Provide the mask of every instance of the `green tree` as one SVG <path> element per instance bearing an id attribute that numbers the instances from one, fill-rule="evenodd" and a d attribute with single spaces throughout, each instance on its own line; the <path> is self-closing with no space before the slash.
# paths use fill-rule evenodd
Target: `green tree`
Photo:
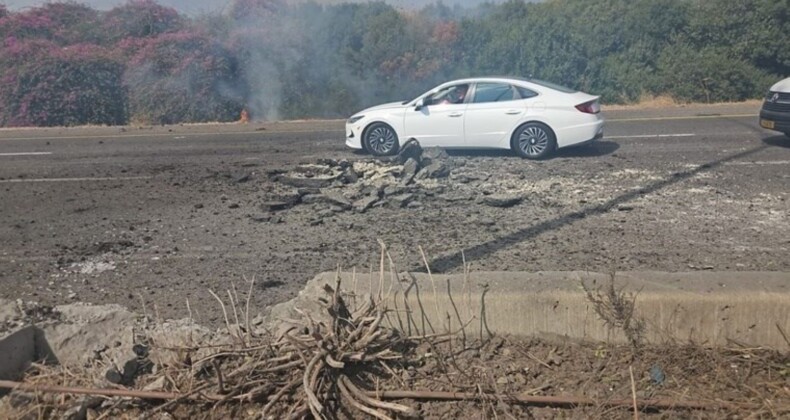
<path id="1" fill-rule="evenodd" d="M 687 45 L 673 45 L 665 50 L 659 58 L 659 84 L 656 91 L 669 93 L 674 97 L 683 101 L 704 102 L 735 101 L 758 97 L 764 94 L 764 89 L 775 79 L 768 73 L 745 60 L 731 57 L 729 50 L 718 47 L 708 47 L 701 49 Z"/>

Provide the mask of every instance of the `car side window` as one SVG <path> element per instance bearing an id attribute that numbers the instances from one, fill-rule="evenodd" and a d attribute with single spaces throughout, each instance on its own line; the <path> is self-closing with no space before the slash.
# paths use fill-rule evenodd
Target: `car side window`
<path id="1" fill-rule="evenodd" d="M 521 98 L 522 99 L 526 99 L 538 96 L 539 95 L 535 92 L 529 89 L 520 86 L 516 86 L 516 88 Z"/>
<path id="2" fill-rule="evenodd" d="M 473 103 L 480 103 L 499 102 L 516 100 L 521 98 L 515 89 L 510 84 L 496 83 L 477 83 L 473 99 Z"/>
<path id="3" fill-rule="evenodd" d="M 444 88 L 438 91 L 425 100 L 426 105 L 451 104 L 460 104 L 464 103 L 469 88 L 469 84 L 462 84 L 458 85 L 455 85 Z"/>

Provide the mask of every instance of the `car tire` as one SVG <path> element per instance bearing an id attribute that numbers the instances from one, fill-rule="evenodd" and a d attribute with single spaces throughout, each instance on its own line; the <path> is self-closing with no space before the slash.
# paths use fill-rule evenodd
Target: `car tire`
<path id="1" fill-rule="evenodd" d="M 374 123 L 366 128 L 363 135 L 363 147 L 370 153 L 376 156 L 383 156 L 396 154 L 399 149 L 399 142 L 397 134 L 392 127 L 384 123 Z"/>
<path id="2" fill-rule="evenodd" d="M 545 158 L 552 154 L 556 149 L 556 137 L 552 130 L 546 125 L 538 122 L 530 122 L 519 127 L 514 133 L 511 140 L 511 147 L 515 153 L 523 158 L 536 160 Z"/>

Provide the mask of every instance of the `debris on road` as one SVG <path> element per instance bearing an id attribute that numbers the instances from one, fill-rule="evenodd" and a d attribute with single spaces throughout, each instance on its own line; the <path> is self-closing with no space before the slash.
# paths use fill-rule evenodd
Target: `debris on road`
<path id="1" fill-rule="evenodd" d="M 423 202 L 437 200 L 455 201 L 470 200 L 479 193 L 476 189 L 486 178 L 472 173 L 454 175 L 453 170 L 465 166 L 465 159 L 452 159 L 444 149 L 434 147 L 422 149 L 416 141 L 410 141 L 403 146 L 398 155 L 390 158 L 363 160 L 351 162 L 347 160 L 319 159 L 316 163 L 302 164 L 290 171 L 273 173 L 272 179 L 285 187 L 297 187 L 295 192 L 280 191 L 270 196 L 261 207 L 265 210 L 276 211 L 284 210 L 299 204 L 316 206 L 315 213 L 318 217 L 312 223 L 327 216 L 321 208 L 335 207 L 343 211 L 365 212 L 377 207 L 386 206 L 396 209 L 412 209 L 423 208 Z M 499 195 L 485 198 L 485 203 L 497 207 L 510 207 L 521 203 L 522 197 Z M 285 193 L 297 198 L 288 201 L 278 200 Z"/>
<path id="2" fill-rule="evenodd" d="M 523 201 L 523 197 L 519 195 L 505 194 L 497 194 L 493 195 L 483 196 L 482 202 L 487 205 L 494 207 L 503 207 L 501 208 L 511 207 L 517 205 Z"/>

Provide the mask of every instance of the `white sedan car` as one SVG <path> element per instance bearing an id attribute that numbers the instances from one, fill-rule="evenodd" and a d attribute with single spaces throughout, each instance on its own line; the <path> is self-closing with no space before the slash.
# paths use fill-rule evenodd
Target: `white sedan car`
<path id="1" fill-rule="evenodd" d="M 387 155 L 396 153 L 401 143 L 413 138 L 423 147 L 490 149 L 511 149 L 520 156 L 532 159 L 544 158 L 559 148 L 584 144 L 602 138 L 604 121 L 600 113 L 599 97 L 576 91 L 539 80 L 514 78 L 470 78 L 445 83 L 410 101 L 390 103 L 366 109 L 352 116 L 346 123 L 346 146 L 355 149 L 362 149 L 375 155 Z"/>

